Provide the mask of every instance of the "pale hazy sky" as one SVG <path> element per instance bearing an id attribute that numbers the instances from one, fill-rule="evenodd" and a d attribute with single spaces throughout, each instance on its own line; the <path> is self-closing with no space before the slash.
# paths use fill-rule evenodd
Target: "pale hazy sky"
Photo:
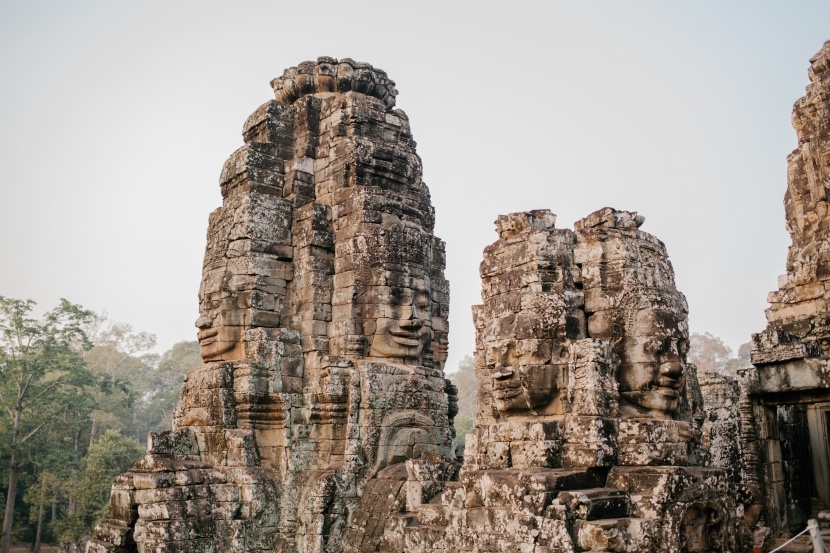
<path id="1" fill-rule="evenodd" d="M 436 234 L 447 242 L 451 299 L 450 371 L 475 344 L 469 305 L 480 302 L 478 268 L 483 247 L 497 238 L 492 224 L 498 214 L 537 208 L 551 208 L 561 228 L 605 205 L 643 213 L 647 230 L 666 242 L 681 290 L 688 296 L 692 330 L 720 335 L 734 349 L 765 326 L 766 297 L 784 271 L 788 244 L 782 202 L 786 184 L 786 156 L 797 144 L 790 123 L 791 107 L 806 87 L 808 60 L 830 37 L 830 1 L 740 0 L 436 2 L 353 2 L 0 0 L 0 149 L 3 169 L 0 197 L 0 295 L 34 299 L 45 309 L 62 297 L 158 335 L 161 351 L 179 340 L 194 339 L 198 289 L 208 213 L 220 204 L 218 177 L 223 162 L 242 142 L 240 132 L 247 115 L 273 96 L 268 82 L 285 68 L 318 56 L 349 57 L 383 68 L 398 85 L 398 106 L 408 112 L 437 214 Z"/>

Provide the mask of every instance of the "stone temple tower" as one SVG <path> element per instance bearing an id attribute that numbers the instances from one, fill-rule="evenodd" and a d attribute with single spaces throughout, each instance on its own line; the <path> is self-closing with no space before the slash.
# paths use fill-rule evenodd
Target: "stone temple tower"
<path id="1" fill-rule="evenodd" d="M 388 466 L 423 456 L 448 457 L 455 406 L 452 386 L 442 375 L 447 352 L 449 289 L 444 276 L 445 244 L 433 235 L 434 212 L 406 115 L 394 107 L 397 90 L 385 73 L 368 64 L 322 57 L 289 69 L 271 82 L 276 98 L 260 106 L 243 125 L 244 144 L 226 161 L 219 181 L 224 204 L 210 215 L 197 324 L 204 367 L 186 376 L 172 431 L 149 436 L 148 455 L 115 481 L 108 519 L 96 529 L 89 551 L 338 551 L 366 482 Z"/>
<path id="2" fill-rule="evenodd" d="M 787 272 L 778 278 L 778 289 L 767 296 L 770 306 L 766 311 L 767 325 L 762 332 L 753 335 L 752 368 L 740 373 L 741 396 L 743 477 L 758 488 L 765 521 L 775 535 L 786 532 L 797 533 L 820 512 L 830 510 L 830 208 L 830 44 L 828 40 L 810 61 L 806 94 L 793 105 L 792 121 L 797 137 L 797 148 L 787 157 L 788 175 L 784 203 L 787 229 L 791 238 L 786 265 Z"/>

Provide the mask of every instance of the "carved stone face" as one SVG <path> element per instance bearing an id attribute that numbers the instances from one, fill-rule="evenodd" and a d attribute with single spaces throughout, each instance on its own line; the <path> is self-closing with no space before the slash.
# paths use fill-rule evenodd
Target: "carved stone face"
<path id="1" fill-rule="evenodd" d="M 377 306 L 374 332 L 371 339 L 370 356 L 385 358 L 401 358 L 418 362 L 426 344 L 431 338 L 430 290 L 428 281 L 423 278 L 414 278 L 409 279 L 409 286 L 392 286 L 383 303 Z"/>
<path id="2" fill-rule="evenodd" d="M 226 279 L 225 271 L 218 271 L 209 274 L 203 279 L 199 295 L 200 301 L 200 316 L 196 322 L 201 355 L 204 362 L 215 361 L 229 361 L 238 360 L 243 357 L 242 338 L 244 331 L 245 307 L 238 306 L 238 295 L 224 287 Z"/>
<path id="3" fill-rule="evenodd" d="M 520 414 L 539 411 L 551 402 L 557 390 L 558 369 L 551 364 L 551 347 L 549 342 L 540 340 L 506 340 L 489 346 L 487 361 L 493 380 L 493 395 L 495 408 L 501 414 Z"/>
<path id="4" fill-rule="evenodd" d="M 689 342 L 685 322 L 680 321 L 671 311 L 650 308 L 640 310 L 617 349 L 621 362 L 619 369 L 619 389 L 621 398 L 620 411 L 623 416 L 668 419 L 678 407 L 680 394 L 684 381 L 684 364 Z"/>
<path id="5" fill-rule="evenodd" d="M 717 509 L 709 505 L 695 504 L 686 509 L 681 522 L 681 553 L 694 553 L 720 550 L 717 538 L 717 534 L 720 527 L 721 517 Z"/>

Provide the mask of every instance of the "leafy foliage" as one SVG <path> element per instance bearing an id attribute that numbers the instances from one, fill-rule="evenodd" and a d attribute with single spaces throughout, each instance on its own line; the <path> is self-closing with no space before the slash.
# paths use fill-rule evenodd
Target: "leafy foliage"
<path id="1" fill-rule="evenodd" d="M 455 451 L 455 448 L 459 445 L 464 445 L 466 435 L 473 430 L 474 426 L 474 419 L 473 419 L 466 415 L 460 413 L 455 417 L 454 426 L 456 435 L 452 443 L 452 450 Z"/>
<path id="2" fill-rule="evenodd" d="M 135 331 L 127 324 L 113 322 L 62 299 L 60 305 L 39 319 L 32 316 L 34 302 L 0 297 L 0 485 L 0 499 L 6 500 L 0 508 L 7 534 L 28 541 L 41 534 L 48 541 L 86 536 L 107 507 L 111 481 L 140 455 L 148 431 L 169 429 L 182 382 L 187 372 L 202 365 L 197 341 L 178 343 L 162 355 L 149 352 L 157 343 L 154 335 Z"/>
<path id="3" fill-rule="evenodd" d="M 750 366 L 751 341 L 741 345 L 737 357 L 733 355 L 732 349 L 724 343 L 722 339 L 707 332 L 702 334 L 693 332 L 690 337 L 690 348 L 688 354 L 689 362 L 695 364 L 700 371 L 714 372 L 728 376 L 735 377 L 738 369 Z"/>
<path id="4" fill-rule="evenodd" d="M 73 408 L 77 399 L 85 396 L 87 389 L 95 384 L 95 379 L 87 370 L 82 354 L 92 346 L 82 327 L 92 317 L 93 313 L 62 299 L 58 307 L 46 313 L 42 320 L 32 318 L 31 313 L 35 304 L 31 300 L 23 301 L 0 296 L 0 404 L 5 414 L 0 425 L 0 434 L 8 449 L 8 481 L 4 516 L 2 550 L 6 553 L 9 548 L 21 470 L 38 457 L 48 433 L 44 429 L 48 426 L 60 423 Z"/>
<path id="5" fill-rule="evenodd" d="M 77 504 L 74 512 L 58 521 L 56 525 L 56 535 L 60 542 L 79 539 L 89 535 L 96 524 L 104 518 L 107 512 L 110 489 L 114 478 L 129 468 L 132 463 L 143 454 L 143 450 L 136 441 L 113 430 L 107 430 L 89 450 L 76 477 L 77 484 L 75 494 Z"/>
<path id="6" fill-rule="evenodd" d="M 465 355 L 459 363 L 457 371 L 448 375 L 449 378 L 458 389 L 458 402 L 459 412 L 456 416 L 454 424 L 456 435 L 453 441 L 453 450 L 457 445 L 464 444 L 466 434 L 473 430 L 475 413 L 477 406 L 477 383 L 475 371 L 474 359 L 469 355 Z"/>
<path id="7" fill-rule="evenodd" d="M 162 355 L 156 366 L 142 377 L 134 386 L 138 397 L 132 425 L 137 439 L 143 440 L 150 431 L 169 430 L 172 426 L 172 415 L 179 398 L 181 386 L 187 373 L 202 366 L 198 342 L 194 341 L 178 342 Z"/>
<path id="8" fill-rule="evenodd" d="M 448 374 L 449 378 L 458 389 L 458 400 L 459 414 L 464 415 L 470 418 L 474 418 L 477 405 L 477 383 L 474 360 L 470 355 L 465 355 L 459 363 L 457 371 L 452 373 Z"/>

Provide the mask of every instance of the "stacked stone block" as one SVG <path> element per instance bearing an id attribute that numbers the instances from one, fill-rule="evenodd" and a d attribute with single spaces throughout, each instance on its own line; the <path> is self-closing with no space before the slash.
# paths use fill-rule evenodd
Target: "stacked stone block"
<path id="1" fill-rule="evenodd" d="M 496 223 L 499 239 L 486 249 L 481 268 L 482 304 L 474 308 L 479 405 L 475 430 L 468 436 L 463 466 L 450 456 L 456 390 L 442 375 L 447 352 L 449 294 L 444 245 L 433 233 L 435 217 L 406 114 L 394 108 L 397 91 L 384 72 L 348 59 L 321 58 L 290 69 L 271 83 L 276 99 L 260 106 L 243 125 L 244 145 L 228 158 L 219 180 L 224 205 L 210 216 L 197 326 L 204 366 L 186 377 L 172 432 L 151 435 L 147 456 L 115 481 L 108 519 L 97 528 L 89 549 L 96 552 L 205 551 L 365 552 L 474 551 L 572 552 L 583 551 L 732 551 L 735 505 L 722 469 L 701 467 L 702 399 L 694 369 L 686 363 L 688 308 L 676 285 L 663 243 L 641 230 L 642 216 L 605 207 L 576 223 L 574 230 L 555 228 L 555 215 L 544 209 L 501 216 Z"/>

